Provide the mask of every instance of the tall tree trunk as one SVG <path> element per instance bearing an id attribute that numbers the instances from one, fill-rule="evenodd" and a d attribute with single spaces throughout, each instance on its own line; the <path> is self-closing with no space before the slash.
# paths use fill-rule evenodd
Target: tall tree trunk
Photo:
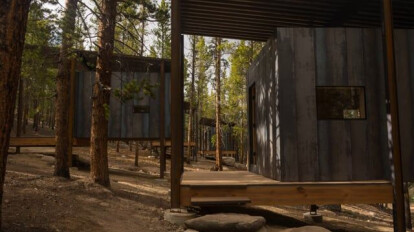
<path id="1" fill-rule="evenodd" d="M 24 81 L 23 79 L 20 75 L 19 86 L 18 104 L 17 115 L 17 120 L 16 133 L 16 137 L 20 137 L 21 135 L 22 125 L 23 107 L 23 99 Z M 20 153 L 20 147 L 16 147 L 16 153 Z"/>
<path id="2" fill-rule="evenodd" d="M 221 38 L 216 38 L 216 63 L 215 67 L 216 87 L 216 100 L 215 104 L 216 108 L 216 169 L 221 171 L 223 170 L 222 165 L 221 141 L 221 127 L 220 123 L 221 119 L 221 83 L 220 79 L 221 71 Z"/>
<path id="3" fill-rule="evenodd" d="M 8 151 L 9 146 L 10 134 L 13 124 L 14 114 L 18 84 L 21 68 L 21 61 L 25 38 L 25 34 L 29 9 L 30 5 L 30 0 L 0 0 L 0 229 L 1 227 L 1 215 L 2 209 L 1 205 L 3 193 L 3 187 L 5 176 Z"/>
<path id="4" fill-rule="evenodd" d="M 196 36 L 192 36 L 192 69 L 191 84 L 189 98 L 189 103 L 190 107 L 189 111 L 188 130 L 188 140 L 187 138 L 188 143 L 188 147 L 187 162 L 190 162 L 192 150 L 191 144 L 193 135 L 193 123 L 192 125 L 193 119 L 193 113 L 194 115 L 193 107 L 194 101 L 193 103 L 194 96 L 194 92 L 195 70 L 195 66 L 196 52 L 195 48 L 196 42 Z"/>
<path id="5" fill-rule="evenodd" d="M 23 114 L 23 118 L 22 133 L 25 134 L 26 134 L 26 126 L 28 125 L 28 121 L 29 105 L 29 101 L 27 87 L 24 96 L 24 101 Z"/>
<path id="6" fill-rule="evenodd" d="M 34 131 L 38 131 L 38 120 L 39 116 L 38 107 L 38 101 L 39 100 L 35 99 L 33 101 L 33 109 L 35 110 L 35 114 L 33 116 L 33 123 L 32 128 Z"/>
<path id="7" fill-rule="evenodd" d="M 141 38 L 140 51 L 140 56 L 142 57 L 144 52 L 145 34 L 146 21 L 145 20 L 147 19 L 142 19 L 141 24 L 141 33 L 140 40 Z M 145 13 L 145 8 L 143 5 L 143 13 L 144 11 L 143 16 Z"/>
<path id="8" fill-rule="evenodd" d="M 91 169 L 90 176 L 93 181 L 109 188 L 110 185 L 108 169 L 107 139 L 108 137 L 108 121 L 110 93 L 110 88 L 112 71 L 111 69 L 113 56 L 114 38 L 114 34 L 117 2 L 114 0 L 101 0 L 100 11 L 102 14 L 99 20 L 98 45 L 98 51 L 95 81 L 93 92 L 92 118 L 90 151 L 91 161 Z"/>
<path id="9" fill-rule="evenodd" d="M 56 89 L 57 87 L 55 116 L 56 128 L 55 137 L 56 141 L 55 156 L 56 161 L 54 171 L 54 175 L 63 177 L 70 178 L 69 167 L 69 160 L 70 154 L 68 154 L 70 145 L 69 130 L 69 109 L 68 105 L 70 105 L 70 86 L 71 54 L 71 49 L 73 46 L 73 34 L 75 29 L 76 17 L 76 12 L 78 0 L 66 0 L 66 7 L 63 20 L 62 37 L 62 45 L 60 51 L 58 70 L 56 81 Z"/>

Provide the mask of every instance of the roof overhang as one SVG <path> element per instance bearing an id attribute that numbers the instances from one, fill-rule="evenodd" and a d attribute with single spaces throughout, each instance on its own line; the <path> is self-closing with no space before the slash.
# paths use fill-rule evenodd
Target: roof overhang
<path id="1" fill-rule="evenodd" d="M 261 41 L 265 41 L 272 36 L 277 27 L 382 27 L 382 0 L 180 0 L 181 18 L 181 29 L 183 34 L 197 35 L 239 39 Z M 393 0 L 394 20 L 394 28 L 414 28 L 414 0 Z"/>

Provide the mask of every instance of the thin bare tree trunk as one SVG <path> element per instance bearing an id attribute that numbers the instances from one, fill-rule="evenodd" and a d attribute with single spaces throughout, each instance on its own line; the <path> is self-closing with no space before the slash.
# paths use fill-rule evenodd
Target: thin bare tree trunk
<path id="1" fill-rule="evenodd" d="M 54 175 L 63 177 L 70 178 L 69 167 L 69 147 L 70 143 L 69 132 L 69 109 L 68 105 L 70 104 L 70 79 L 71 61 L 70 57 L 73 44 L 73 39 L 72 37 L 75 29 L 76 17 L 76 12 L 78 0 L 66 0 L 66 9 L 64 15 L 62 32 L 63 30 L 62 41 L 62 45 L 60 51 L 59 63 L 58 68 L 58 73 L 56 79 L 56 85 L 57 91 L 55 103 L 56 107 L 55 114 L 56 130 L 55 137 L 56 141 L 55 156 L 56 161 L 54 171 Z"/>
<path id="2" fill-rule="evenodd" d="M 118 139 L 116 142 L 116 152 L 119 153 L 120 143 L 120 142 Z"/>
<path id="3" fill-rule="evenodd" d="M 221 71 L 221 38 L 216 38 L 216 63 L 215 67 L 216 85 L 216 104 L 215 102 L 216 108 L 216 169 L 220 170 L 221 171 L 223 170 L 222 165 L 221 142 L 221 127 L 220 123 L 221 119 L 221 83 L 220 79 Z"/>
<path id="4" fill-rule="evenodd" d="M 23 102 L 23 98 L 24 82 L 22 77 L 20 75 L 19 86 L 18 104 L 17 115 L 17 120 L 16 133 L 16 137 L 20 137 L 21 135 L 22 126 Z M 16 153 L 20 153 L 20 147 L 16 147 Z"/>
<path id="5" fill-rule="evenodd" d="M 26 94 L 24 96 L 23 118 L 22 133 L 25 134 L 26 134 L 26 127 L 28 123 L 28 119 L 29 105 L 28 92 L 26 91 L 25 90 Z"/>
<path id="6" fill-rule="evenodd" d="M 188 143 L 188 147 L 187 162 L 190 162 L 192 150 L 191 144 L 193 135 L 193 123 L 192 125 L 193 119 L 193 113 L 194 115 L 193 107 L 194 101 L 193 103 L 194 95 L 195 69 L 196 49 L 195 51 L 196 40 L 196 36 L 192 36 L 192 69 L 191 84 L 189 98 L 189 103 L 190 107 L 189 111 L 188 130 L 188 140 L 187 138 Z"/>
<path id="7" fill-rule="evenodd" d="M 38 107 L 38 100 L 36 99 L 34 99 L 33 104 L 33 108 L 35 111 L 35 113 L 33 117 L 33 123 L 32 128 L 34 131 L 38 131 L 38 120 L 39 116 Z"/>
<path id="8" fill-rule="evenodd" d="M 18 85 L 18 81 L 20 77 L 21 65 L 21 60 L 23 51 L 28 14 L 30 4 L 30 0 L 0 0 L 0 229 L 1 227 L 1 217 L 2 209 L 1 205 L 3 193 L 3 187 L 5 176 L 8 151 L 10 138 L 10 134 L 13 124 L 14 114 Z"/>
<path id="9" fill-rule="evenodd" d="M 104 186 L 110 187 L 108 168 L 107 140 L 108 136 L 108 120 L 109 112 L 110 89 L 112 70 L 111 70 L 113 55 L 115 22 L 116 14 L 116 0 L 102 0 L 100 4 L 102 15 L 101 13 L 99 21 L 98 44 L 98 53 L 95 80 L 93 91 L 92 119 L 91 134 L 91 144 L 90 148 L 91 166 L 90 176 L 93 181 Z"/>

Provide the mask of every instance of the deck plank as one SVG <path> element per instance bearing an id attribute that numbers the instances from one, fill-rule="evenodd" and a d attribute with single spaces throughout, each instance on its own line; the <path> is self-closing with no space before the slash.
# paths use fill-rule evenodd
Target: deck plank
<path id="1" fill-rule="evenodd" d="M 350 204 L 365 203 L 369 204 L 378 203 L 387 203 L 392 202 L 393 197 L 392 192 L 392 186 L 390 182 L 384 180 L 362 181 L 308 182 L 281 182 L 274 180 L 246 171 L 213 172 L 203 171 L 197 172 L 185 172 L 182 177 L 181 184 L 181 206 L 191 206 L 191 198 L 198 197 L 245 197 L 251 199 L 251 205 L 291 205 L 314 204 Z"/>

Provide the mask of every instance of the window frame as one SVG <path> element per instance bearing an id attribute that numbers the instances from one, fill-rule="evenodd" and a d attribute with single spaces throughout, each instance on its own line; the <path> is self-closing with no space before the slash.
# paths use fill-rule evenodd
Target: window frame
<path id="1" fill-rule="evenodd" d="M 353 85 L 319 85 L 315 87 L 315 97 L 316 107 L 317 121 L 364 121 L 368 119 L 367 110 L 367 108 L 366 87 L 365 86 Z M 363 108 L 364 112 L 363 117 L 357 118 L 320 118 L 319 111 L 319 103 L 317 95 L 318 95 L 318 88 L 358 88 L 362 89 L 363 99 Z"/>

